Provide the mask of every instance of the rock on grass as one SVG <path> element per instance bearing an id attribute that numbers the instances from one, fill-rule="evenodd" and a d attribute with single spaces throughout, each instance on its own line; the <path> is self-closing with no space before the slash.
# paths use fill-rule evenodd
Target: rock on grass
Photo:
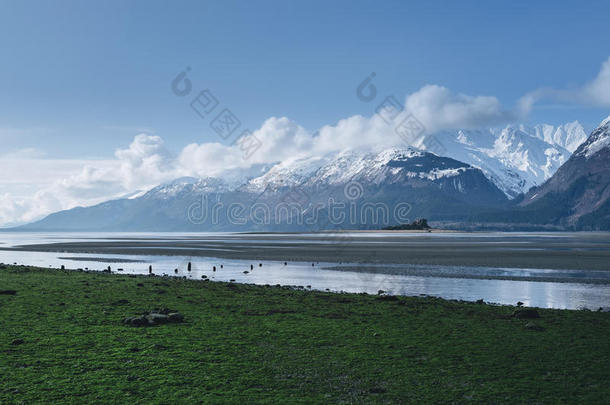
<path id="1" fill-rule="evenodd" d="M 170 323 L 179 323 L 184 322 L 184 316 L 179 312 L 166 309 L 159 310 L 153 310 L 145 313 L 139 316 L 125 318 L 122 322 L 126 325 L 137 327 L 144 326 L 155 326 Z"/>
<path id="2" fill-rule="evenodd" d="M 544 328 L 531 321 L 525 325 L 526 330 L 527 329 L 530 330 L 539 331 L 543 331 L 544 329 Z"/>

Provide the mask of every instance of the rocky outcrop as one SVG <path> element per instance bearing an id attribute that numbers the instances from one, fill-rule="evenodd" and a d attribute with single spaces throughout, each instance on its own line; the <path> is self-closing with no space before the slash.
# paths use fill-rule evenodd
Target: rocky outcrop
<path id="1" fill-rule="evenodd" d="M 166 309 L 157 309 L 132 317 L 128 317 L 123 320 L 124 324 L 129 326 L 140 327 L 154 326 L 172 323 L 179 323 L 184 322 L 184 316 L 177 311 Z"/>

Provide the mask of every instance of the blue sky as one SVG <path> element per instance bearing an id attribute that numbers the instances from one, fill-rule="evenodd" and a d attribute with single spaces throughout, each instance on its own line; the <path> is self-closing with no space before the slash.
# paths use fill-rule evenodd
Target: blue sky
<path id="1" fill-rule="evenodd" d="M 371 125 L 358 119 L 336 126 L 339 121 L 357 115 L 372 117 L 376 106 L 388 94 L 415 107 L 426 126 L 436 130 L 506 124 L 518 122 L 559 124 L 577 120 L 590 129 L 608 115 L 610 104 L 610 30 L 608 20 L 610 5 L 607 1 L 459 1 L 313 1 L 303 2 L 281 1 L 0 1 L 0 146 L 0 225 L 23 222 L 62 208 L 91 203 L 147 187 L 204 162 L 197 175 L 233 164 L 223 157 L 231 141 L 219 138 L 210 127 L 210 119 L 199 118 L 188 105 L 199 90 L 209 89 L 224 108 L 229 108 L 247 129 L 255 131 L 269 143 L 291 143 L 295 152 L 312 146 L 310 134 L 323 126 L 334 126 L 339 139 L 345 126 L 352 131 L 345 143 L 360 138 L 357 125 Z M 193 92 L 187 97 L 177 97 L 171 90 L 171 81 L 188 66 Z M 356 98 L 356 87 L 373 71 L 377 99 L 368 103 Z M 292 153 L 268 148 L 268 159 Z"/>
<path id="2" fill-rule="evenodd" d="M 355 86 L 370 72 L 376 72 L 376 83 L 381 94 L 395 94 L 399 99 L 427 84 L 437 84 L 465 94 L 496 96 L 505 106 L 512 106 L 523 94 L 540 87 L 577 86 L 594 77 L 610 54 L 608 22 L 609 2 L 488 2 L 361 2 L 294 2 L 268 1 L 168 2 L 164 1 L 52 2 L 11 1 L 0 3 L 0 44 L 3 54 L 0 70 L 0 129 L 16 134 L 3 142 L 6 149 L 36 148 L 55 158 L 109 158 L 118 146 L 128 144 L 136 133 L 149 130 L 163 137 L 168 147 L 178 150 L 187 143 L 218 140 L 207 124 L 193 115 L 187 104 L 170 93 L 170 80 L 188 65 L 194 87 L 208 88 L 250 128 L 256 129 L 270 116 L 287 116 L 311 130 L 355 114 L 370 115 L 372 107 L 354 97 Z M 526 121 L 560 123 L 576 119 L 593 126 L 605 115 L 602 108 L 559 106 L 550 101 L 534 108 Z"/>

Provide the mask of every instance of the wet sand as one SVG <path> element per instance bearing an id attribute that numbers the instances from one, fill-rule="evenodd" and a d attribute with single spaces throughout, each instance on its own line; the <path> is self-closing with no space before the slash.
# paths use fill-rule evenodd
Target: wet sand
<path id="1" fill-rule="evenodd" d="M 60 259 L 65 260 L 94 262 L 111 263 L 142 263 L 142 260 L 138 260 L 116 257 L 117 258 L 99 257 L 61 257 L 61 256 L 57 258 Z"/>
<path id="2" fill-rule="evenodd" d="M 610 271 L 610 233 L 504 234 L 500 233 L 414 234 L 393 232 L 387 233 L 253 234 L 191 235 L 177 235 L 173 237 L 121 237 L 93 240 L 27 245 L 0 248 L 0 250 L 14 250 L 71 253 L 153 255 L 172 255 L 264 260 L 345 263 L 374 263 L 459 266 L 476 266 L 508 268 L 561 269 Z"/>

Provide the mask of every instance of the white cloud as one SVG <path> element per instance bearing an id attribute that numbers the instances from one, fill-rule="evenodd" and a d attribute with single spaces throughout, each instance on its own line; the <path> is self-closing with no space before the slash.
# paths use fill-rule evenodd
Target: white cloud
<path id="1" fill-rule="evenodd" d="M 610 56 L 602 65 L 597 77 L 592 81 L 586 85 L 584 87 L 581 95 L 582 101 L 590 104 L 605 107 L 610 106 Z"/>
<path id="2" fill-rule="evenodd" d="M 260 128 L 251 134 L 259 141 L 260 147 L 252 155 L 245 158 L 245 153 L 240 144 L 226 145 L 216 142 L 197 144 L 189 144 L 182 151 L 178 158 L 178 166 L 184 175 L 217 176 L 226 171 L 246 168 L 257 164 L 281 161 L 297 155 L 309 153 L 312 147 L 313 137 L 302 127 L 285 117 L 278 118 L 273 117 L 266 120 Z"/>
<path id="3" fill-rule="evenodd" d="M 471 96 L 452 92 L 445 87 L 434 85 L 428 85 L 408 96 L 405 103 L 406 110 L 413 114 L 426 127 L 427 131 L 432 133 L 446 129 L 469 129 L 501 125 L 515 120 L 518 116 L 515 112 L 503 109 L 499 100 L 492 96 Z"/>
<path id="4" fill-rule="evenodd" d="M 164 148 L 162 137 L 144 134 L 137 135 L 127 148 L 117 150 L 113 160 L 45 160 L 43 152 L 35 149 L 21 149 L 0 156 L 0 226 L 32 221 L 52 212 L 80 205 L 90 205 L 138 191 L 148 189 L 160 183 L 184 176 L 238 176 L 246 172 L 251 172 L 271 163 L 299 158 L 314 157 L 353 148 L 384 148 L 404 143 L 393 128 L 371 109 L 371 117 L 356 115 L 322 127 L 314 135 L 287 117 L 269 118 L 251 136 L 261 145 L 255 153 L 245 159 L 243 147 L 239 144 L 227 145 L 217 142 L 186 145 L 176 156 Z M 411 114 L 422 123 L 428 134 L 448 129 L 496 126 L 524 118 L 536 103 L 544 99 L 575 105 L 610 106 L 610 57 L 602 65 L 598 75 L 591 81 L 575 89 L 561 89 L 545 88 L 530 92 L 520 99 L 517 109 L 505 109 L 496 97 L 480 95 L 473 96 L 457 93 L 439 85 L 428 85 L 405 97 L 403 114 Z M 49 130 L 37 128 L 22 130 L 11 128 L 0 128 L 0 137 L 4 142 L 25 136 L 32 131 Z"/>
<path id="5" fill-rule="evenodd" d="M 60 160 L 40 159 L 36 155 L 20 153 L 0 158 L 0 184 L 5 192 L 0 195 L 0 225 L 9 225 L 32 221 L 52 212 L 81 205 L 92 205 L 108 199 L 117 198 L 135 190 L 147 189 L 178 176 L 174 158 L 164 149 L 162 138 L 142 134 L 136 136 L 128 148 L 116 150 L 115 160 Z"/>
<path id="6" fill-rule="evenodd" d="M 173 155 L 165 148 L 161 136 L 138 134 L 127 148 L 117 150 L 113 160 L 57 160 L 43 159 L 40 151 L 27 149 L 0 156 L 0 184 L 3 192 L 0 196 L 0 225 L 29 222 L 52 212 L 80 205 L 90 205 L 138 191 L 148 189 L 160 183 L 184 176 L 211 177 L 232 175 L 237 176 L 276 162 L 300 158 L 322 156 L 329 153 L 358 148 L 384 148 L 404 144 L 391 125 L 371 110 L 371 117 L 356 115 L 322 127 L 314 135 L 287 117 L 271 117 L 251 135 L 261 145 L 255 153 L 245 159 L 243 147 L 238 144 L 227 145 L 219 142 L 195 143 L 185 146 L 177 155 Z M 579 88 L 571 90 L 539 89 L 524 96 L 514 110 L 504 108 L 496 97 L 480 95 L 473 96 L 453 92 L 442 86 L 428 84 L 404 99 L 404 115 L 411 114 L 424 125 L 427 134 L 447 129 L 488 127 L 501 125 L 524 118 L 536 102 L 546 98 L 566 102 L 605 106 L 610 106 L 610 58 L 603 64 L 597 78 Z M 14 130 L 5 131 L 0 130 L 0 135 L 14 134 Z"/>
<path id="7" fill-rule="evenodd" d="M 581 86 L 570 89 L 542 88 L 531 92 L 522 97 L 520 101 L 521 111 L 529 112 L 534 105 L 540 101 L 545 100 L 550 100 L 559 102 L 570 105 L 582 105 L 600 107 L 610 107 L 610 56 L 602 65 L 598 74 L 593 80 Z"/>
<path id="8" fill-rule="evenodd" d="M 259 170 L 262 166 L 281 161 L 316 156 L 354 148 L 381 148 L 401 144 L 402 140 L 386 122 L 372 111 L 372 117 L 354 116 L 341 120 L 336 124 L 323 127 L 314 135 L 295 122 L 285 117 L 268 118 L 252 135 L 260 145 L 257 151 L 246 158 L 243 147 L 239 143 L 230 145 L 214 142 L 187 145 L 176 157 L 165 148 L 161 137 L 144 134 L 137 135 L 128 147 L 115 151 L 115 159 L 102 161 L 52 160 L 43 159 L 37 150 L 25 150 L 0 157 L 0 184 L 5 192 L 0 197 L 0 225 L 29 222 L 56 211 L 82 205 L 87 206 L 138 191 L 147 189 L 182 176 L 210 177 L 230 175 L 236 177 Z M 511 114 L 503 111 L 496 97 L 456 94 L 441 86 L 426 86 L 405 98 L 405 106 L 431 131 L 450 128 L 466 128 L 503 123 L 511 118 Z M 26 170 L 15 170 L 22 166 Z"/>
<path id="9" fill-rule="evenodd" d="M 175 173 L 175 162 L 173 157 L 164 146 L 161 137 L 142 134 L 136 136 L 127 149 L 120 149 L 115 152 L 115 156 L 119 163 L 118 173 L 110 173 L 115 178 L 120 179 L 121 185 L 124 189 L 128 190 L 137 189 L 150 186 L 166 180 Z"/>

